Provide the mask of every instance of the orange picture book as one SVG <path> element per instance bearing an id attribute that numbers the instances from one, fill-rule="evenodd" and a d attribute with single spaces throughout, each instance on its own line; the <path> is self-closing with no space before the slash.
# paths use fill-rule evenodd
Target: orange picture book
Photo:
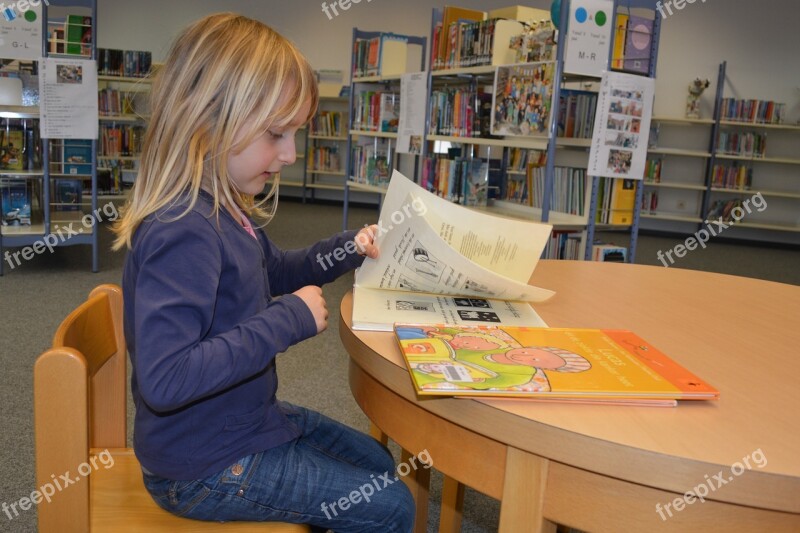
<path id="1" fill-rule="evenodd" d="M 698 400 L 719 399 L 718 390 L 668 357 L 632 332 L 623 330 L 494 326 L 463 326 L 406 324 L 396 323 L 394 331 L 418 394 L 429 395 L 602 400 L 623 403 L 638 400 Z"/>

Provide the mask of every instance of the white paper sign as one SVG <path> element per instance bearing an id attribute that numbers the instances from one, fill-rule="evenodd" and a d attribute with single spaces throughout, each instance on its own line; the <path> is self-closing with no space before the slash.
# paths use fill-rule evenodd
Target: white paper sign
<path id="1" fill-rule="evenodd" d="M 417 154 L 421 152 L 421 146 L 425 125 L 425 108 L 427 89 L 427 76 L 423 73 L 412 73 L 401 76 L 400 103 L 400 114 L 399 118 L 397 152 Z"/>
<path id="2" fill-rule="evenodd" d="M 573 0 L 570 4 L 570 9 L 565 54 L 564 72 L 599 77 L 607 68 L 611 41 L 614 4 L 613 0 Z"/>
<path id="3" fill-rule="evenodd" d="M 42 138 L 79 139 L 98 139 L 98 90 L 96 62 L 92 60 L 61 58 L 46 58 L 41 61 L 39 72 L 41 132 Z"/>
<path id="4" fill-rule="evenodd" d="M 41 2 L 37 2 L 36 5 L 26 2 L 28 8 L 24 11 L 14 4 L 6 4 L 0 5 L 0 41 L 0 57 L 12 59 L 39 60 L 42 56 L 42 11 Z"/>
<path id="5" fill-rule="evenodd" d="M 655 80 L 649 77 L 613 72 L 604 72 L 598 99 L 587 173 L 593 176 L 639 179 L 643 178 L 647 155 L 649 133 L 654 95 Z"/>

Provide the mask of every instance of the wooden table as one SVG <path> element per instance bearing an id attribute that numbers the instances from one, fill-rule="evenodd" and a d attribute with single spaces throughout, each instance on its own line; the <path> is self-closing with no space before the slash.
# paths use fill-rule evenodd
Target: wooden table
<path id="1" fill-rule="evenodd" d="M 681 402 L 675 408 L 551 404 L 510 400 L 478 400 L 417 397 L 391 333 L 354 332 L 350 327 L 352 296 L 342 300 L 340 334 L 350 359 L 350 386 L 357 403 L 375 425 L 411 455 L 427 449 L 435 468 L 446 475 L 442 529 L 457 530 L 464 484 L 501 501 L 500 526 L 501 532 L 554 531 L 556 522 L 588 531 L 724 531 L 729 532 L 800 531 L 800 287 L 731 276 L 671 268 L 589 262 L 541 261 L 530 282 L 557 292 L 551 301 L 536 305 L 536 310 L 551 327 L 629 328 L 720 390 L 720 401 Z M 427 512 L 425 479 L 416 488 L 421 513 Z M 708 493 L 702 502 L 684 493 Z"/>

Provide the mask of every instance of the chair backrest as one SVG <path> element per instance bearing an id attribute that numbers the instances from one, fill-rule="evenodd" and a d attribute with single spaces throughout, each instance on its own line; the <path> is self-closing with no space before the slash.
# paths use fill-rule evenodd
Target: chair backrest
<path id="1" fill-rule="evenodd" d="M 126 361 L 127 355 L 122 322 L 122 291 L 117 285 L 100 285 L 92 291 L 88 299 L 67 316 L 59 326 L 53 340 L 53 346 L 38 358 L 34 367 L 34 415 L 37 488 L 47 485 L 58 489 L 49 501 L 40 503 L 38 511 L 40 531 L 58 530 L 58 524 L 78 525 L 77 530 L 88 531 L 90 477 L 67 486 L 62 475 L 66 474 L 73 480 L 81 476 L 80 469 L 87 470 L 90 448 L 125 448 L 127 435 L 126 420 Z"/>

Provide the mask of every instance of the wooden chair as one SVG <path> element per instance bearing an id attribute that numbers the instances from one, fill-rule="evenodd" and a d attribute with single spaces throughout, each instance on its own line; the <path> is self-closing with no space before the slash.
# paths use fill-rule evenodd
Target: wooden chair
<path id="1" fill-rule="evenodd" d="M 122 290 L 116 285 L 101 285 L 93 290 L 87 300 L 65 318 L 57 330 L 53 340 L 53 346 L 37 359 L 34 369 L 34 395 L 36 474 L 37 487 L 50 487 L 42 492 L 53 494 L 37 503 L 39 531 L 43 533 L 130 532 L 170 531 L 193 532 L 229 530 L 286 533 L 309 532 L 309 527 L 294 524 L 238 522 L 218 523 L 178 518 L 157 506 L 145 489 L 139 464 L 132 450 L 126 447 L 126 372 L 127 354 L 122 325 Z M 68 485 L 62 475 L 66 475 L 74 482 Z"/>

